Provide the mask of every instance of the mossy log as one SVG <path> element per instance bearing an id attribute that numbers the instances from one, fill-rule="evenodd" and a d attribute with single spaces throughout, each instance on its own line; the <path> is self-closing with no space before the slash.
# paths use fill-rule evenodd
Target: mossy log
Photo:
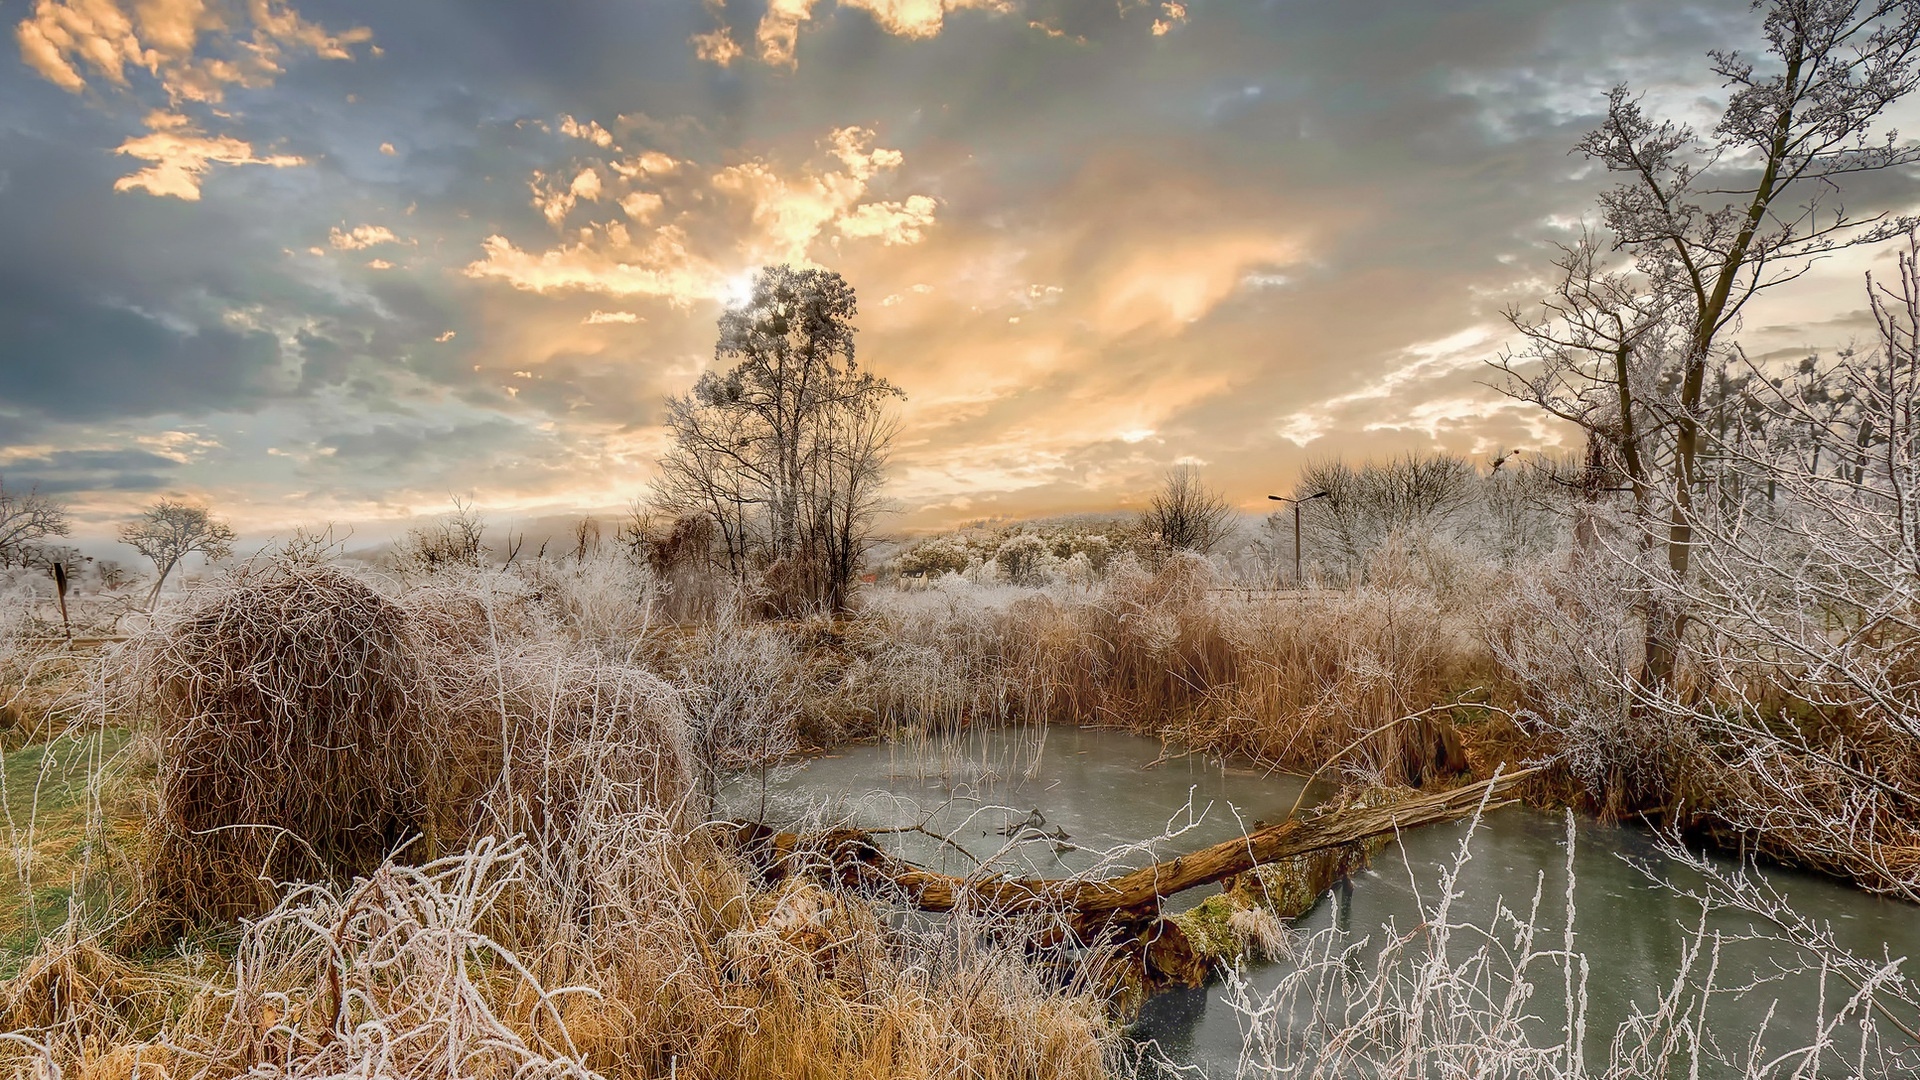
<path id="1" fill-rule="evenodd" d="M 1105 879 L 1078 877 L 1057 879 L 955 876 L 926 869 L 887 855 L 867 831 L 847 827 L 808 834 L 782 833 L 752 822 L 727 825 L 742 851 L 771 884 L 798 874 L 850 888 L 888 892 L 923 910 L 943 913 L 964 905 L 975 911 L 1044 916 L 1050 939 L 1035 944 L 1055 945 L 1070 939 L 1082 945 L 1107 945 L 1138 966 L 1145 986 L 1201 985 L 1219 953 L 1191 939 L 1178 920 L 1161 915 L 1164 898 L 1207 883 L 1226 882 L 1230 893 L 1260 894 L 1261 902 L 1283 918 L 1296 917 L 1336 881 L 1364 865 L 1369 849 L 1399 831 L 1462 818 L 1481 808 L 1508 805 L 1507 792 L 1535 772 L 1531 768 L 1442 792 L 1415 794 L 1388 802 L 1356 805 L 1280 822 L 1186 855 Z M 1253 873 L 1296 860 L 1302 874 Z M 1282 878 L 1300 878 L 1276 890 Z"/>

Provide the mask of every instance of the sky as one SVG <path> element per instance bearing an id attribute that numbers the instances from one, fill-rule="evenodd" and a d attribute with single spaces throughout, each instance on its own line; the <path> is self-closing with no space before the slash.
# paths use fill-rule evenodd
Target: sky
<path id="1" fill-rule="evenodd" d="M 662 404 L 711 366 L 716 319 L 762 265 L 783 262 L 835 269 L 858 290 L 858 361 L 906 391 L 889 488 L 905 531 L 971 520 L 1140 507 L 1168 467 L 1187 462 L 1243 509 L 1260 512 L 1308 459 L 1441 449 L 1478 456 L 1572 445 L 1573 436 L 1485 385 L 1505 337 L 1501 311 L 1543 293 L 1554 243 L 1572 239 L 1610 179 L 1570 151 L 1620 81 L 1680 118 L 1709 118 L 1720 91 L 1705 67 L 1708 48 L 1752 48 L 1758 20 L 1743 0 L 1603 0 L 405 0 L 0 0 L 15 49 L 0 58 L 0 479 L 61 497 L 92 536 L 161 496 L 207 501 L 249 536 L 333 522 L 372 537 L 467 497 L 493 517 L 615 513 L 646 490 L 663 443 Z M 1761 355 L 1830 350 L 1864 334 L 1861 273 L 1891 252 L 1859 252 L 1829 262 L 1748 314 L 1740 339 Z M 1850 196 L 1850 210 L 1920 204 L 1920 181 L 1903 173 Z"/>

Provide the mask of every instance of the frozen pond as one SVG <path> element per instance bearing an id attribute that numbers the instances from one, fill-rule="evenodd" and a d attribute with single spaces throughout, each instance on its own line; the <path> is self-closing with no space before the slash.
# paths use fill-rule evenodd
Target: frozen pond
<path id="1" fill-rule="evenodd" d="M 728 795 L 730 809 L 785 826 L 812 817 L 886 829 L 922 825 L 967 849 L 965 856 L 916 831 L 888 834 L 898 854 L 937 869 L 963 874 L 989 858 L 1007 873 L 1050 876 L 1136 866 L 1239 835 L 1259 822 L 1280 821 L 1301 796 L 1302 780 L 1119 732 L 1057 728 L 983 730 L 945 739 L 853 747 L 777 771 L 765 781 L 741 778 Z M 1615 1025 L 1664 991 L 1700 920 L 1699 904 L 1653 883 L 1630 859 L 1687 886 L 1690 872 L 1669 863 L 1645 831 L 1580 822 L 1575 826 L 1576 945 L 1590 960 L 1587 1058 L 1601 1064 Z M 1565 819 L 1514 806 L 1491 813 L 1474 836 L 1454 919 L 1490 926 L 1501 901 L 1524 912 L 1541 886 L 1540 922 L 1557 939 L 1564 920 L 1568 851 Z M 1340 902 L 1324 902 L 1299 925 L 1309 931 L 1339 924 L 1340 932 L 1377 941 L 1389 922 L 1403 930 L 1417 925 L 1469 826 L 1465 822 L 1419 829 L 1387 848 Z M 1838 942 L 1860 955 L 1920 956 L 1920 908 L 1872 897 L 1817 876 L 1770 870 L 1766 878 L 1801 911 L 1829 923 Z M 1136 1028 L 1174 1060 L 1219 1078 L 1235 1076 L 1243 1042 L 1240 1022 L 1217 983 L 1203 990 L 1165 994 L 1152 1001 Z M 1801 975 L 1714 999 L 1714 1029 L 1744 1038 L 1768 1016 L 1771 1045 L 1790 1046 L 1810 1021 L 1818 986 Z M 1732 987 L 1771 973 L 1780 949 L 1770 943 L 1739 941 L 1724 947 L 1717 985 Z M 1752 919 L 1721 912 L 1708 925 L 1730 936 L 1750 932 Z M 1273 985 L 1287 969 L 1276 963 L 1256 966 L 1249 974 L 1255 989 Z M 1543 1024 L 1558 1028 L 1557 1000 L 1535 1004 Z M 1169 905 L 1175 910 L 1199 901 L 1210 885 Z M 1141 840 L 1179 833 L 1141 848 Z"/>

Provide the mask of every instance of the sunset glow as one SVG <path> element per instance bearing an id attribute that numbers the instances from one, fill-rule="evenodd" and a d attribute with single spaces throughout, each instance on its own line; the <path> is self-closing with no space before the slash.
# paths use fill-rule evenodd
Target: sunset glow
<path id="1" fill-rule="evenodd" d="M 1600 114 L 1607 86 L 1629 78 L 1664 104 L 1715 99 L 1704 50 L 1754 32 L 1745 2 L 1341 4 L 1039 0 L 799 0 L 513 5 L 185 0 L 34 0 L 7 8 L 15 48 L 0 73 L 0 476 L 66 499 L 84 536 L 163 494 L 211 500 L 250 536 L 329 519 L 381 532 L 460 493 L 501 516 L 608 511 L 645 492 L 661 442 L 661 408 L 711 364 L 716 316 L 744 299 L 755 268 L 780 261 L 840 271 L 860 294 L 858 361 L 906 391 L 890 493 L 905 531 L 974 518 L 1136 507 L 1170 464 L 1197 461 L 1236 505 L 1253 512 L 1310 458 L 1438 448 L 1476 455 L 1569 447 L 1572 435 L 1482 386 L 1505 340 L 1501 309 L 1537 297 L 1553 244 L 1575 236 L 1605 179 L 1567 151 Z M 1860 255 L 1832 259 L 1744 316 L 1741 342 L 1755 355 L 1833 351 L 1861 332 Z M 1849 210 L 1905 209 L 1917 198 L 1904 171 L 1849 194 Z"/>

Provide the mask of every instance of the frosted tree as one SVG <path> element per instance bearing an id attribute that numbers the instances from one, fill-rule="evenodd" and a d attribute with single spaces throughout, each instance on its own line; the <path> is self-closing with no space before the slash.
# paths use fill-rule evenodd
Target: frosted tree
<path id="1" fill-rule="evenodd" d="M 231 555 L 235 533 L 227 523 L 213 516 L 208 507 L 163 499 L 147 509 L 137 519 L 122 526 L 119 532 L 120 541 L 131 546 L 155 563 L 156 577 L 148 604 L 157 600 L 168 576 L 188 556 L 198 552 L 211 562 Z"/>
<path id="2" fill-rule="evenodd" d="M 1604 122 L 1576 148 L 1621 181 L 1598 200 L 1604 238 L 1584 237 L 1564 250 L 1557 266 L 1561 283 L 1540 309 L 1509 314 L 1527 345 L 1498 362 L 1509 374 L 1506 390 L 1586 429 L 1596 464 L 1630 491 L 1643 540 L 1644 568 L 1668 586 L 1647 591 L 1645 683 L 1671 684 L 1689 614 L 1675 600 L 1689 576 L 1711 374 L 1728 359 L 1727 333 L 1755 297 L 1803 274 L 1813 260 L 1845 247 L 1878 242 L 1906 231 L 1907 219 L 1851 215 L 1839 201 L 1848 179 L 1920 161 L 1920 147 L 1900 141 L 1882 122 L 1890 107 L 1914 90 L 1920 38 L 1918 0 L 1773 0 L 1762 5 L 1763 56 L 1711 51 L 1709 67 L 1729 93 L 1709 132 L 1651 114 L 1624 84 L 1609 92 Z"/>

